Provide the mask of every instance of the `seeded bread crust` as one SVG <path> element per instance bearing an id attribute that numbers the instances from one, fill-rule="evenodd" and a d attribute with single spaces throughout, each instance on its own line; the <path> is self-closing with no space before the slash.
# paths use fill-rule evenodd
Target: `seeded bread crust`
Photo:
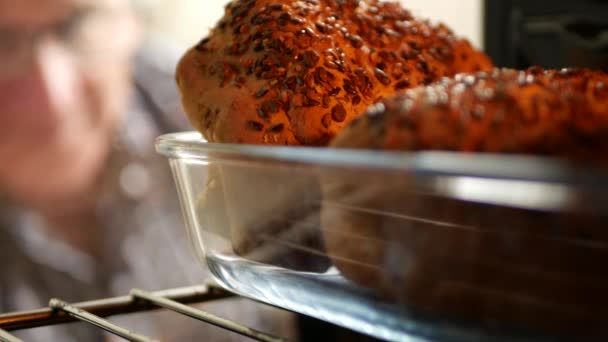
<path id="1" fill-rule="evenodd" d="M 398 4 L 368 0 L 314 0 L 298 1 L 276 0 L 236 0 L 226 6 L 225 15 L 207 37 L 185 54 L 177 68 L 176 76 L 184 107 L 193 125 L 211 142 L 302 145 L 325 145 L 349 122 L 378 100 L 397 91 L 423 84 L 429 84 L 445 76 L 490 69 L 491 61 L 466 41 L 458 38 L 446 27 L 415 18 Z"/>
<path id="2" fill-rule="evenodd" d="M 363 116 L 346 129 L 330 144 L 334 147 L 342 147 L 410 151 L 431 150 L 523 154 L 553 156 L 590 162 L 605 162 L 603 157 L 608 153 L 608 73 L 583 69 L 545 70 L 537 67 L 524 71 L 504 69 L 470 75 L 464 74 L 445 79 L 431 86 L 409 90 L 375 105 Z"/>

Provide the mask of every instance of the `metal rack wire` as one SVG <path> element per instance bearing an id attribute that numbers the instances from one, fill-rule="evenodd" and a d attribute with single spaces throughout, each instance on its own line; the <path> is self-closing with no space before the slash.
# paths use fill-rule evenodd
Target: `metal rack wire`
<path id="1" fill-rule="evenodd" d="M 0 342 L 24 342 L 18 338 L 10 334 L 11 331 L 61 324 L 78 321 L 86 322 L 127 340 L 137 342 L 150 342 L 156 340 L 116 325 L 103 318 L 111 316 L 161 309 L 166 309 L 222 328 L 250 338 L 254 340 L 268 342 L 277 342 L 286 341 L 286 339 L 270 335 L 192 307 L 187 305 L 231 297 L 235 295 L 212 284 L 207 285 L 182 288 L 155 292 L 150 292 L 134 288 L 128 296 L 117 297 L 72 304 L 57 298 L 50 299 L 48 308 L 31 311 L 4 314 L 0 315 Z"/>

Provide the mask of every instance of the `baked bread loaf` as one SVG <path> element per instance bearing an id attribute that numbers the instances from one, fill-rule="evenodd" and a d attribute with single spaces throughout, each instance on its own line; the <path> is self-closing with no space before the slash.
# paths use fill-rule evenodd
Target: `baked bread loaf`
<path id="1" fill-rule="evenodd" d="M 528 328 L 546 328 L 554 332 L 597 333 L 608 320 L 608 295 L 604 290 L 608 284 L 608 278 L 600 265 L 608 261 L 608 239 L 605 216 L 592 214 L 585 209 L 590 203 L 568 201 L 568 211 L 532 210 L 527 207 L 483 204 L 447 197 L 437 192 L 438 185 L 420 175 L 413 176 L 402 171 L 338 169 L 326 172 L 323 177 L 323 193 L 322 224 L 327 252 L 343 275 L 361 285 L 375 289 L 396 300 L 437 313 L 452 313 L 460 317 L 508 322 Z M 608 74 L 586 70 L 547 71 L 535 68 L 525 71 L 503 70 L 445 79 L 435 85 L 413 89 L 379 103 L 341 132 L 331 144 L 332 148 L 356 148 L 393 151 L 437 151 L 484 152 L 558 157 L 567 161 L 597 163 L 605 167 L 608 160 Z M 557 200 L 564 194 L 551 187 Z M 534 191 L 534 185 L 524 188 Z"/>
<path id="2" fill-rule="evenodd" d="M 602 72 L 582 69 L 548 70 L 533 68 L 526 71 L 504 70 L 497 69 L 489 73 L 484 72 L 473 75 L 461 74 L 452 79 L 446 78 L 434 85 L 407 91 L 372 107 L 369 113 L 346 129 L 332 143 L 333 147 L 353 147 L 407 151 L 433 150 L 520 154 L 561 157 L 569 159 L 606 163 L 608 147 L 608 75 Z"/>
<path id="3" fill-rule="evenodd" d="M 176 77 L 185 110 L 194 126 L 209 142 L 294 145 L 326 145 L 341 129 L 373 103 L 400 90 L 433 82 L 456 73 L 489 70 L 492 65 L 487 56 L 473 48 L 468 41 L 458 38 L 446 27 L 415 18 L 399 4 L 374 0 L 234 0 L 226 6 L 225 15 L 207 37 L 186 53 L 177 67 Z"/>

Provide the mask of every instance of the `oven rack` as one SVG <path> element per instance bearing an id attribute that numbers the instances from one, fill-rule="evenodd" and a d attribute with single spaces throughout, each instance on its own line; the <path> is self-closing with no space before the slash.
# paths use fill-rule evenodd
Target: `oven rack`
<path id="1" fill-rule="evenodd" d="M 257 341 L 272 342 L 280 342 L 288 340 L 256 330 L 192 307 L 187 304 L 195 304 L 232 297 L 236 295 L 227 291 L 214 284 L 208 284 L 197 286 L 187 287 L 153 292 L 137 289 L 131 290 L 129 295 L 77 303 L 70 303 L 58 298 L 50 299 L 48 307 L 36 310 L 4 314 L 0 314 L 0 342 L 24 342 L 9 333 L 13 331 L 80 321 L 96 326 L 106 331 L 129 341 L 140 342 L 147 342 L 158 341 L 153 338 L 141 335 L 103 319 L 111 316 L 135 313 L 161 309 L 166 309 L 205 322 L 250 338 Z"/>

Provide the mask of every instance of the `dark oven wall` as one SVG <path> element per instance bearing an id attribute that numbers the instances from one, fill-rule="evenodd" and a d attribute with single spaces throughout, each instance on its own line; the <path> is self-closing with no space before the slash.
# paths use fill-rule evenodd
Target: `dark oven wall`
<path id="1" fill-rule="evenodd" d="M 608 1 L 590 0 L 485 0 L 485 48 L 498 66 L 523 68 L 535 65 L 551 68 L 576 67 L 588 67 L 608 71 Z"/>

